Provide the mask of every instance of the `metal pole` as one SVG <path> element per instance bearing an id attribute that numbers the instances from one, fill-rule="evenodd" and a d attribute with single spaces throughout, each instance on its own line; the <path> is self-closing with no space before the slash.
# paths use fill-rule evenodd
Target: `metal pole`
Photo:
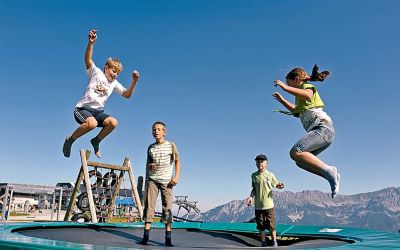
<path id="1" fill-rule="evenodd" d="M 55 206 L 55 202 L 56 194 L 55 189 L 53 195 L 53 200 L 51 208 L 51 221 L 53 221 L 54 210 Z"/>
<path id="2" fill-rule="evenodd" d="M 6 209 L 8 206 L 8 200 L 9 190 L 9 186 L 7 185 L 5 189 L 5 193 L 3 202 L 2 215 L 2 222 L 5 222 L 6 220 Z"/>
<path id="3" fill-rule="evenodd" d="M 15 190 L 11 189 L 10 195 L 8 201 L 9 199 L 8 207 L 7 212 L 8 210 L 8 216 L 7 217 L 11 216 L 10 215 L 10 213 L 11 209 L 10 211 L 13 195 L 13 191 Z"/>
<path id="4" fill-rule="evenodd" d="M 186 215 L 186 220 L 187 220 L 191 209 L 189 206 L 189 209 Z"/>
<path id="5" fill-rule="evenodd" d="M 62 199 L 63 190 L 61 187 L 59 190 L 59 198 L 60 196 L 59 201 L 57 215 L 57 221 L 59 221 L 59 217 L 61 209 Z"/>

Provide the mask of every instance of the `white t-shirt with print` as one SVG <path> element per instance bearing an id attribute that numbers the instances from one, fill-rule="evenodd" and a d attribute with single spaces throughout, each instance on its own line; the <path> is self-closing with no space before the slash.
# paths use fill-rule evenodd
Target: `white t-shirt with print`
<path id="1" fill-rule="evenodd" d="M 93 63 L 91 67 L 87 71 L 88 76 L 89 80 L 89 83 L 82 98 L 80 100 L 76 105 L 76 107 L 87 107 L 95 109 L 103 110 L 107 100 L 113 91 L 121 95 L 126 91 L 126 88 L 124 87 L 116 80 L 110 82 L 106 77 L 103 71 L 99 68 Z"/>

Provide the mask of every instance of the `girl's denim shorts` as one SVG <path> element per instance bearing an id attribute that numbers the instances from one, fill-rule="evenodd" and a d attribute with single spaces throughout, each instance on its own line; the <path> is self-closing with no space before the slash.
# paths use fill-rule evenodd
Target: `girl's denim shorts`
<path id="1" fill-rule="evenodd" d="M 323 124 L 315 127 L 311 130 L 304 136 L 297 141 L 291 149 L 297 152 L 309 152 L 315 155 L 317 155 L 323 151 L 330 146 L 333 141 L 335 136 L 335 132 L 334 127 L 330 124 Z"/>

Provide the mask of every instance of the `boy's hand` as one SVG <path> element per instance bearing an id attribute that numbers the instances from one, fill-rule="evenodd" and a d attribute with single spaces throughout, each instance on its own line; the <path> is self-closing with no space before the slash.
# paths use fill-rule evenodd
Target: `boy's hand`
<path id="1" fill-rule="evenodd" d="M 281 189 L 285 188 L 284 187 L 284 183 L 282 182 L 278 183 L 276 186 L 276 188 Z"/>
<path id="2" fill-rule="evenodd" d="M 140 76 L 138 71 L 136 70 L 134 70 L 132 74 L 133 81 L 136 82 L 138 81 Z"/>
<path id="3" fill-rule="evenodd" d="M 96 35 L 97 30 L 93 29 L 91 30 L 90 31 L 88 36 L 89 42 L 94 43 L 97 38 L 97 33 Z"/>
<path id="4" fill-rule="evenodd" d="M 150 170 L 150 171 L 155 172 L 157 168 L 157 164 L 155 163 L 150 163 L 149 162 L 148 167 Z"/>
<path id="5" fill-rule="evenodd" d="M 247 206 L 251 206 L 253 202 L 253 198 L 252 197 L 248 197 L 246 203 Z"/>
<path id="6" fill-rule="evenodd" d="M 179 180 L 179 178 L 175 176 L 174 176 L 169 183 L 171 186 L 174 186 L 178 184 Z"/>

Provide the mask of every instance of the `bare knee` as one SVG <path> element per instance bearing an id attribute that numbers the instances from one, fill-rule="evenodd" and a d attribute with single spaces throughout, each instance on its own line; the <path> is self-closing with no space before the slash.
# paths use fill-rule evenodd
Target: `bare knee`
<path id="1" fill-rule="evenodd" d="M 117 119 L 116 119 L 113 117 L 107 117 L 109 118 L 105 119 L 103 124 L 106 126 L 109 126 L 114 128 L 117 127 L 118 123 Z"/>
<path id="2" fill-rule="evenodd" d="M 298 161 L 299 157 L 301 153 L 302 152 L 298 152 L 294 149 L 291 149 L 290 153 L 290 157 L 295 161 Z"/>
<path id="3" fill-rule="evenodd" d="M 91 129 L 91 130 L 97 127 L 98 126 L 98 122 L 93 118 L 88 118 L 86 121 L 86 123 L 89 129 Z"/>

